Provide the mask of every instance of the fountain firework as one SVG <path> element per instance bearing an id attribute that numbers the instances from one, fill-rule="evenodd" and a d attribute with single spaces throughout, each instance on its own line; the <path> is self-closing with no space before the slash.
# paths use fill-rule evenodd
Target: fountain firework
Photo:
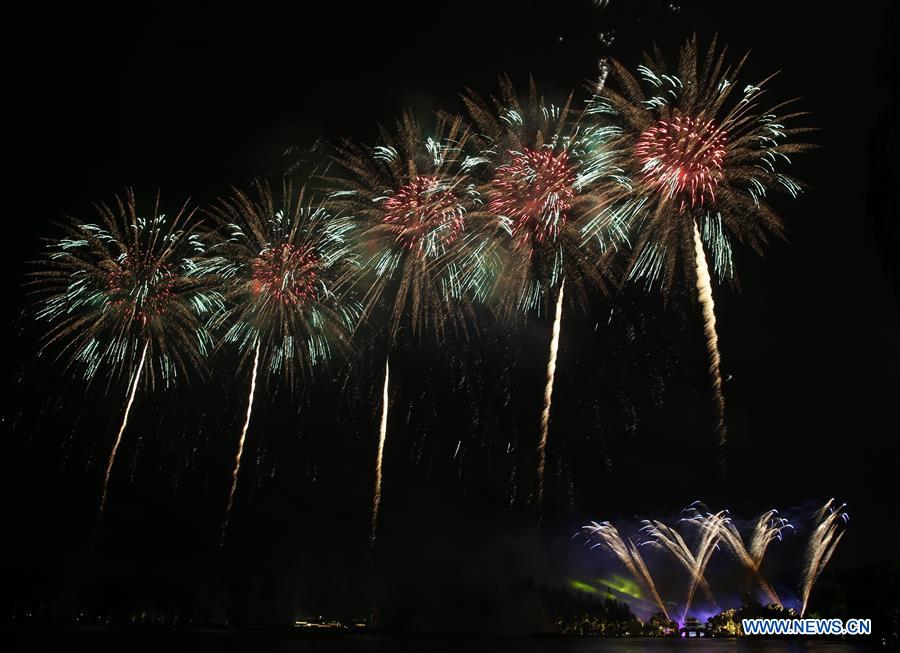
<path id="1" fill-rule="evenodd" d="M 667 610 L 658 592 L 647 566 L 636 545 L 630 540 L 623 540 L 616 528 L 608 522 L 593 522 L 582 529 L 590 536 L 596 536 L 601 540 L 590 548 L 604 546 L 614 553 L 626 567 L 636 581 L 644 586 L 667 619 L 671 620 Z"/>
<path id="2" fill-rule="evenodd" d="M 801 604 L 800 617 L 805 614 L 812 588 L 828 563 L 841 540 L 845 532 L 841 527 L 848 521 L 849 516 L 845 510 L 846 504 L 836 505 L 833 497 L 816 513 L 814 522 L 816 525 L 810 536 L 805 556 L 801 587 Z"/>
<path id="3" fill-rule="evenodd" d="M 718 543 L 722 536 L 723 525 L 727 519 L 727 513 L 721 511 L 714 514 L 697 514 L 681 521 L 696 524 L 700 530 L 696 550 L 693 552 L 679 532 L 659 521 L 645 521 L 641 530 L 654 539 L 647 542 L 667 551 L 675 557 L 689 573 L 690 577 L 682 618 L 683 622 L 692 604 L 698 586 L 702 588 L 712 603 L 716 603 L 705 577 L 705 571 L 713 552 L 718 549 Z"/>
<path id="4" fill-rule="evenodd" d="M 760 516 L 756 523 L 751 539 L 750 548 L 746 547 L 740 533 L 731 520 L 726 520 L 721 531 L 722 537 L 742 563 L 754 577 L 760 585 L 771 603 L 781 606 L 781 602 L 774 590 L 761 573 L 762 560 L 769 545 L 774 539 L 781 539 L 781 531 L 785 528 L 793 528 L 786 519 L 776 517 L 777 511 L 773 509 Z"/>

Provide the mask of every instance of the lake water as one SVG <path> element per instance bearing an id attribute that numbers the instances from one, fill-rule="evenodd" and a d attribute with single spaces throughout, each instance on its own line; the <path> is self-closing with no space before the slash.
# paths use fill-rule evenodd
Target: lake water
<path id="1" fill-rule="evenodd" d="M 463 640 L 396 638 L 377 635 L 304 635 L 240 632 L 157 632 L 109 630 L 57 631 L 53 632 L 31 630 L 6 634 L 5 640 L 13 645 L 12 650 L 70 653 L 78 651 L 129 653 L 173 653 L 184 651 L 195 653 L 517 653 L 681 653 L 856 653 L 876 650 L 872 647 L 851 642 L 823 641 L 811 638 L 793 641 L 708 639 L 696 640 L 662 639 L 545 638 L 541 637 L 487 640 Z"/>

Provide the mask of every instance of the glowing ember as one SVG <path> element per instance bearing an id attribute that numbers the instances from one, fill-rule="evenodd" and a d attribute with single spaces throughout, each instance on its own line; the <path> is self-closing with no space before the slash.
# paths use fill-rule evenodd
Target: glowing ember
<path id="1" fill-rule="evenodd" d="M 511 161 L 497 169 L 492 185 L 489 209 L 494 214 L 504 216 L 511 221 L 511 230 L 514 237 L 524 241 L 530 239 L 540 243 L 548 237 L 552 239 L 557 236 L 560 225 L 564 223 L 576 193 L 574 188 L 575 176 L 566 152 L 555 154 L 548 150 L 535 151 L 526 148 L 521 152 L 510 152 Z"/>
<path id="2" fill-rule="evenodd" d="M 726 151 L 727 135 L 710 121 L 705 122 L 689 117 L 678 116 L 670 121 L 659 121 L 653 126 L 642 132 L 635 147 L 635 153 L 642 164 L 642 171 L 647 181 L 664 193 L 669 200 L 680 196 L 680 210 L 684 209 L 689 203 L 691 207 L 702 206 L 706 200 L 715 201 L 715 189 L 721 179 L 723 161 Z"/>
<path id="3" fill-rule="evenodd" d="M 435 177 L 417 176 L 385 200 L 383 223 L 390 226 L 400 244 L 408 249 L 431 250 L 438 244 L 448 245 L 462 232 L 464 212 L 454 192 L 443 184 Z"/>
<path id="4" fill-rule="evenodd" d="M 319 260 L 314 250 L 285 243 L 264 250 L 260 255 L 251 262 L 252 272 L 252 289 L 257 294 L 267 294 L 282 304 L 292 306 L 301 306 L 317 298 L 316 286 Z"/>

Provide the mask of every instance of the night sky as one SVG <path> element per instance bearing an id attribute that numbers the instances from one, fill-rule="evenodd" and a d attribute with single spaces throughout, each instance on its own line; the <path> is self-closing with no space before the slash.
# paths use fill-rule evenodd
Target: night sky
<path id="1" fill-rule="evenodd" d="M 13 142 L 4 224 L 5 398 L 2 419 L 4 506 L 3 604 L 8 611 L 25 604 L 90 605 L 109 612 L 154 596 L 157 604 L 203 603 L 211 616 L 240 613 L 246 621 L 291 620 L 301 614 L 368 615 L 372 608 L 401 611 L 400 594 L 430 603 L 484 606 L 485 620 L 511 631 L 530 608 L 509 603 L 509 587 L 521 582 L 559 583 L 589 564 L 572 536 L 585 521 L 673 515 L 696 498 L 749 518 L 775 505 L 802 514 L 833 495 L 848 503 L 852 521 L 834 569 L 897 562 L 897 399 L 900 394 L 900 346 L 897 107 L 897 12 L 887 1 L 840 6 L 808 2 L 668 2 L 612 0 L 603 10 L 591 2 L 499 2 L 389 3 L 225 7 L 218 3 L 196 4 L 191 9 L 34 7 L 7 26 L 6 129 Z M 561 101 L 573 89 L 579 102 L 601 56 L 612 56 L 633 69 L 654 41 L 669 54 L 692 32 L 706 45 L 716 32 L 733 57 L 752 50 L 743 76 L 755 80 L 780 70 L 770 84 L 771 97 L 800 97 L 819 150 L 797 158 L 791 171 L 810 186 L 798 200 L 773 200 L 789 228 L 788 242 L 773 242 L 764 260 L 742 249 L 737 256 L 739 288 L 715 286 L 730 439 L 728 477 L 714 475 L 714 429 L 701 319 L 691 292 L 676 291 L 667 303 L 634 287 L 565 317 L 550 437 L 548 514 L 538 533 L 531 497 L 549 322 L 533 317 L 512 330 L 489 323 L 472 341 L 402 338 L 395 351 L 382 529 L 374 555 L 367 542 L 386 324 L 370 324 L 348 366 L 337 361 L 293 394 L 270 379 L 259 392 L 230 537 L 219 547 L 219 529 L 246 392 L 247 371 L 231 351 L 215 356 L 210 377 L 137 399 L 114 473 L 107 515 L 95 521 L 105 458 L 120 420 L 125 390 L 98 381 L 90 386 L 39 351 L 40 327 L 28 316 L 24 276 L 63 216 L 93 219 L 92 201 L 108 200 L 128 187 L 175 210 L 187 197 L 200 208 L 258 176 L 271 178 L 344 137 L 370 143 L 407 108 L 427 125 L 436 110 L 461 111 L 460 92 L 495 93 L 500 72 L 524 90 L 530 74 L 547 97 Z"/>

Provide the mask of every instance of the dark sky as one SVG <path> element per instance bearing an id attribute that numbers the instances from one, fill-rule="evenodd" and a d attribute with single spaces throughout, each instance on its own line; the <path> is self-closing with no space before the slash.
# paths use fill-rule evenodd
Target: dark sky
<path id="1" fill-rule="evenodd" d="M 8 597 L 100 602 L 129 586 L 167 596 L 253 596 L 291 611 L 365 611 L 368 596 L 411 577 L 427 586 L 461 574 L 482 590 L 531 577 L 553 580 L 566 575 L 566 539 L 585 520 L 670 514 L 697 498 L 748 516 L 773 506 L 807 506 L 834 495 L 850 503 L 853 525 L 835 565 L 849 567 L 897 556 L 897 402 L 900 372 L 897 197 L 896 12 L 887 2 L 828 5 L 817 2 L 667 2 L 613 0 L 601 11 L 593 2 L 498 2 L 272 4 L 253 3 L 237 10 L 213 2 L 184 8 L 36 7 L 7 25 L 5 92 L 12 172 L 5 214 L 5 375 L 10 403 L 2 413 L 10 568 Z M 667 305 L 634 289 L 564 323 L 551 447 L 550 517 L 537 537 L 528 503 L 549 325 L 533 319 L 515 334 L 488 327 L 479 342 L 405 343 L 399 347 L 386 475 L 384 534 L 373 562 L 366 549 L 383 341 L 376 324 L 350 370 L 335 365 L 294 397 L 270 383 L 258 403 L 231 536 L 222 550 L 216 537 L 247 379 L 227 353 L 216 359 L 212 379 L 137 401 L 112 485 L 109 512 L 99 526 L 94 519 L 104 459 L 121 415 L 123 392 L 65 377 L 49 357 L 36 358 L 40 330 L 24 316 L 23 275 L 62 215 L 91 218 L 91 204 L 131 186 L 143 197 L 158 191 L 172 208 L 189 196 L 199 207 L 256 176 L 277 174 L 313 144 L 350 137 L 371 143 L 378 123 L 389 124 L 406 108 L 426 122 L 436 109 L 460 110 L 460 91 L 495 92 L 498 72 L 524 87 L 530 73 L 548 97 L 561 99 L 595 73 L 598 56 L 613 56 L 632 68 L 654 40 L 668 53 L 694 31 L 705 44 L 717 32 L 734 56 L 752 50 L 744 75 L 756 80 L 776 71 L 771 96 L 800 97 L 821 149 L 796 161 L 794 172 L 811 187 L 798 201 L 775 201 L 790 229 L 789 243 L 774 243 L 765 260 L 739 255 L 741 289 L 715 288 L 731 441 L 729 476 L 723 481 L 708 474 L 712 428 L 701 324 L 689 294 L 677 293 Z"/>

